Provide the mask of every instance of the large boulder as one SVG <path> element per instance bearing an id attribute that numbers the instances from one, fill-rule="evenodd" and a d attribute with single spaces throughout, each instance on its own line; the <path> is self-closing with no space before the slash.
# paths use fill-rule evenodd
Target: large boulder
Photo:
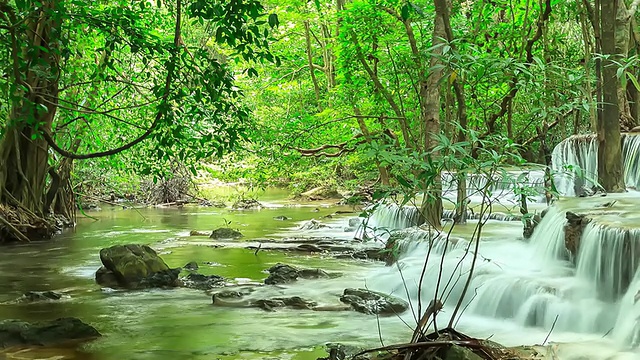
<path id="1" fill-rule="evenodd" d="M 209 237 L 213 239 L 234 239 L 238 238 L 243 237 L 243 234 L 236 230 L 229 228 L 223 227 L 225 228 L 219 228 L 215 230 L 213 230 Z"/>
<path id="2" fill-rule="evenodd" d="M 34 323 L 30 323 L 18 320 L 6 320 L 0 321 L 0 348 L 4 348 L 16 346 L 49 346 L 61 344 L 71 341 L 86 340 L 102 336 L 96 329 L 76 318 L 60 318 L 52 321 Z"/>
<path id="3" fill-rule="evenodd" d="M 130 244 L 126 245 L 117 245 L 100 250 L 100 256 L 103 266 L 96 273 L 96 281 L 103 286 L 112 287 L 139 288 L 152 287 L 171 287 L 179 285 L 178 276 L 180 269 L 170 269 L 166 263 L 157 254 L 153 249 L 146 245 Z"/>
<path id="4" fill-rule="evenodd" d="M 341 301 L 350 305 L 356 311 L 366 314 L 393 315 L 400 314 L 407 310 L 409 306 L 407 302 L 401 299 L 385 294 L 365 289 L 357 289 L 349 288 L 344 290 L 343 294 L 340 298 Z"/>

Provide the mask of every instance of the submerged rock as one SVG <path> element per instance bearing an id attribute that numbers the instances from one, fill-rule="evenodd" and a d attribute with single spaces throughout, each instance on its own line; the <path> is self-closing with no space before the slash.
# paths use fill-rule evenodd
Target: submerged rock
<path id="1" fill-rule="evenodd" d="M 278 308 L 287 308 L 308 310 L 312 310 L 317 304 L 316 302 L 302 298 L 298 296 L 269 298 L 265 299 L 243 299 L 244 294 L 238 291 L 222 291 L 212 295 L 212 304 L 216 306 L 233 307 L 259 308 L 268 311 L 274 311 Z"/>
<path id="2" fill-rule="evenodd" d="M 291 220 L 291 218 L 286 216 L 276 216 L 272 218 L 275 220 L 283 221 L 290 220 Z"/>
<path id="3" fill-rule="evenodd" d="M 302 224 L 299 228 L 299 230 L 317 230 L 319 229 L 328 227 L 327 225 L 323 224 L 318 221 L 314 219 L 312 219 Z"/>
<path id="4" fill-rule="evenodd" d="M 76 318 L 61 318 L 51 321 L 32 323 L 16 320 L 6 320 L 0 321 L 0 348 L 29 345 L 46 346 L 58 345 L 73 340 L 88 340 L 102 336 L 96 329 Z"/>
<path id="5" fill-rule="evenodd" d="M 212 232 L 209 237 L 213 239 L 234 239 L 243 237 L 243 234 L 236 230 L 229 228 L 219 228 L 217 229 L 212 231 Z"/>
<path id="6" fill-rule="evenodd" d="M 210 234 L 209 232 L 203 231 L 192 230 L 191 232 L 190 230 L 190 236 L 209 236 Z"/>
<path id="7" fill-rule="evenodd" d="M 54 301 L 59 300 L 64 296 L 61 294 L 56 292 L 50 291 L 42 291 L 44 292 L 36 291 L 28 291 L 18 298 L 10 302 L 13 303 L 28 303 L 46 301 Z"/>
<path id="8" fill-rule="evenodd" d="M 320 269 L 299 269 L 286 264 L 279 263 L 268 269 L 270 275 L 264 280 L 265 284 L 273 285 L 278 284 L 289 283 L 295 281 L 299 278 L 311 279 L 316 278 L 326 278 L 330 276 L 328 273 Z"/>
<path id="9" fill-rule="evenodd" d="M 103 266 L 96 273 L 96 281 L 101 285 L 114 288 L 117 287 L 134 288 L 157 287 L 172 287 L 178 285 L 177 279 L 180 269 L 170 269 L 166 263 L 161 259 L 153 249 L 146 245 L 132 244 L 126 245 L 117 245 L 100 250 L 100 256 Z"/>
<path id="10" fill-rule="evenodd" d="M 181 279 L 184 287 L 196 289 L 201 290 L 208 290 L 214 288 L 223 286 L 225 281 L 223 277 L 216 275 L 205 275 L 194 273 L 190 273 L 185 277 Z"/>
<path id="11" fill-rule="evenodd" d="M 340 297 L 340 301 L 351 305 L 354 310 L 366 314 L 393 315 L 402 313 L 408 309 L 408 303 L 401 299 L 385 294 L 365 289 L 357 289 L 349 288 L 344 290 L 344 294 Z"/>

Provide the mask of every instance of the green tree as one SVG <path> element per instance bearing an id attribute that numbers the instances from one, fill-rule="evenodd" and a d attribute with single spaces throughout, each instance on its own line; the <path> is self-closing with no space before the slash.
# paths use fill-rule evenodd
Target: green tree
<path id="1" fill-rule="evenodd" d="M 5 104 L 1 109 L 3 118 L 0 145 L 0 238 L 27 240 L 31 237 L 49 237 L 56 228 L 48 217 L 61 207 L 56 204 L 70 188 L 61 184 L 62 177 L 68 181 L 69 161 L 111 156 L 123 152 L 147 140 L 147 147 L 157 158 L 201 158 L 221 153 L 233 147 L 242 137 L 249 114 L 240 101 L 241 93 L 234 85 L 234 77 L 229 66 L 229 60 L 278 62 L 277 58 L 268 51 L 269 29 L 278 25 L 277 15 L 267 15 L 261 3 L 252 0 L 224 2 L 182 1 L 163 3 L 107 1 L 96 3 L 77 0 L 21 1 L 10 2 L 0 0 L 0 52 L 9 55 L 1 60 L 5 75 L 0 82 Z M 199 38 L 183 36 L 183 27 L 196 25 L 200 28 Z M 245 73 L 255 77 L 258 71 L 248 66 Z M 63 217 L 73 217 L 68 202 Z M 68 193 L 63 197 L 73 200 Z"/>

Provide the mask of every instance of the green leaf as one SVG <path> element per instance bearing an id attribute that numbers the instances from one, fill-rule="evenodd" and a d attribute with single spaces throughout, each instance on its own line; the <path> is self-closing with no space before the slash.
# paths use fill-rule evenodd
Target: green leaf
<path id="1" fill-rule="evenodd" d="M 279 22 L 277 14 L 270 14 L 268 18 L 268 20 L 269 26 L 273 28 L 278 26 L 279 24 Z"/>
<path id="2" fill-rule="evenodd" d="M 403 21 L 409 20 L 410 12 L 409 4 L 404 4 L 401 9 L 401 17 Z"/>

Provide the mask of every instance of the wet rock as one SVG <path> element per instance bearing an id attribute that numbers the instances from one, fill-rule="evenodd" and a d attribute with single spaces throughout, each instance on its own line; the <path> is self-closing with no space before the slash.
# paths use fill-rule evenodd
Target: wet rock
<path id="1" fill-rule="evenodd" d="M 304 199 L 313 201 L 316 200 L 337 199 L 341 199 L 342 197 L 336 190 L 327 187 L 321 186 L 312 189 L 300 194 L 300 197 Z"/>
<path id="2" fill-rule="evenodd" d="M 239 291 L 233 290 L 225 290 L 223 291 L 217 292 L 215 295 L 221 298 L 237 298 L 235 299 L 241 298 L 243 297 L 243 293 Z"/>
<path id="3" fill-rule="evenodd" d="M 359 227 L 362 223 L 362 219 L 358 217 L 354 217 L 349 219 L 348 226 L 351 228 L 355 228 Z"/>
<path id="4" fill-rule="evenodd" d="M 292 219 L 286 216 L 276 216 L 272 218 L 275 220 L 283 221 L 290 220 Z"/>
<path id="5" fill-rule="evenodd" d="M 211 233 L 209 237 L 213 239 L 234 239 L 243 237 L 243 234 L 236 230 L 229 228 L 218 228 Z"/>
<path id="6" fill-rule="evenodd" d="M 302 245 L 298 245 L 295 249 L 299 251 L 310 252 L 323 252 L 323 249 L 313 244 L 300 244 Z"/>
<path id="7" fill-rule="evenodd" d="M 170 269 L 167 265 L 157 254 L 153 249 L 146 245 L 132 244 L 126 245 L 118 245 L 100 250 L 100 256 L 103 266 L 96 273 L 96 281 L 103 286 L 114 287 L 124 287 L 128 288 L 166 286 L 176 286 L 177 275 L 180 269 Z"/>
<path id="8" fill-rule="evenodd" d="M 578 248 L 579 250 L 580 239 L 584 230 L 586 226 L 590 221 L 590 219 L 586 218 L 585 215 L 578 214 L 568 211 L 566 214 L 567 223 L 564 228 L 565 236 L 565 247 L 574 258 L 577 254 Z"/>
<path id="9" fill-rule="evenodd" d="M 49 346 L 61 344 L 74 340 L 87 340 L 102 336 L 96 329 L 76 318 L 60 318 L 52 321 L 34 323 L 30 323 L 18 320 L 6 320 L 0 321 L 0 348 L 16 346 Z"/>
<path id="10" fill-rule="evenodd" d="M 44 292 L 36 291 L 30 291 L 25 293 L 20 297 L 13 301 L 13 303 L 26 303 L 46 301 L 54 301 L 59 300 L 64 296 L 61 294 L 56 292 L 50 291 L 42 291 Z"/>
<path id="11" fill-rule="evenodd" d="M 299 275 L 299 270 L 289 265 L 279 263 L 268 269 L 269 275 L 265 280 L 265 284 L 273 285 L 277 284 L 288 283 L 298 280 L 297 279 Z"/>
<path id="12" fill-rule="evenodd" d="M 288 297 L 265 299 L 257 300 L 254 304 L 255 306 L 267 311 L 273 311 L 277 308 L 287 307 L 289 308 L 307 310 L 312 309 L 318 304 L 312 301 L 307 300 L 297 296 Z"/>
<path id="13" fill-rule="evenodd" d="M 265 284 L 271 285 L 288 283 L 296 281 L 299 278 L 311 279 L 318 278 L 324 278 L 329 277 L 329 274 L 320 269 L 299 269 L 286 264 L 279 263 L 268 269 L 270 275 L 264 280 Z"/>
<path id="14" fill-rule="evenodd" d="M 299 230 L 316 230 L 327 227 L 327 225 L 325 225 L 314 219 L 312 219 L 302 224 L 299 228 Z"/>
<path id="15" fill-rule="evenodd" d="M 192 261 L 183 266 L 183 269 L 190 271 L 195 271 L 199 269 L 199 268 L 198 264 L 194 261 Z"/>
<path id="16" fill-rule="evenodd" d="M 205 275 L 194 273 L 190 273 L 185 277 L 181 279 L 184 287 L 201 290 L 208 290 L 219 287 L 223 286 L 226 280 L 222 277 L 217 275 Z"/>
<path id="17" fill-rule="evenodd" d="M 329 278 L 330 276 L 327 272 L 321 269 L 300 269 L 298 273 L 299 278 L 310 279 L 325 278 Z"/>
<path id="18" fill-rule="evenodd" d="M 144 278 L 139 282 L 138 287 L 147 288 L 156 288 L 171 287 L 175 287 L 180 285 L 180 281 L 178 281 L 178 277 L 181 271 L 181 268 L 175 268 L 156 272 Z"/>
<path id="19" fill-rule="evenodd" d="M 264 207 L 261 203 L 254 199 L 242 199 L 237 201 L 232 205 L 233 210 L 234 209 L 241 209 L 245 210 L 250 209 L 260 209 Z"/>
<path id="20" fill-rule="evenodd" d="M 190 230 L 190 236 L 209 236 L 210 234 L 209 232 L 203 231 L 192 230 L 191 232 Z"/>
<path id="21" fill-rule="evenodd" d="M 97 283 L 105 287 L 110 288 L 116 288 L 120 287 L 120 283 L 119 283 L 118 279 L 114 273 L 106 268 L 107 267 L 101 266 L 97 271 L 95 275 L 95 279 Z"/>
<path id="22" fill-rule="evenodd" d="M 408 303 L 403 300 L 386 294 L 380 293 L 365 289 L 359 289 L 347 288 L 344 292 L 340 299 L 343 302 L 351 305 L 354 310 L 366 314 L 393 315 L 400 314 L 408 309 Z"/>

